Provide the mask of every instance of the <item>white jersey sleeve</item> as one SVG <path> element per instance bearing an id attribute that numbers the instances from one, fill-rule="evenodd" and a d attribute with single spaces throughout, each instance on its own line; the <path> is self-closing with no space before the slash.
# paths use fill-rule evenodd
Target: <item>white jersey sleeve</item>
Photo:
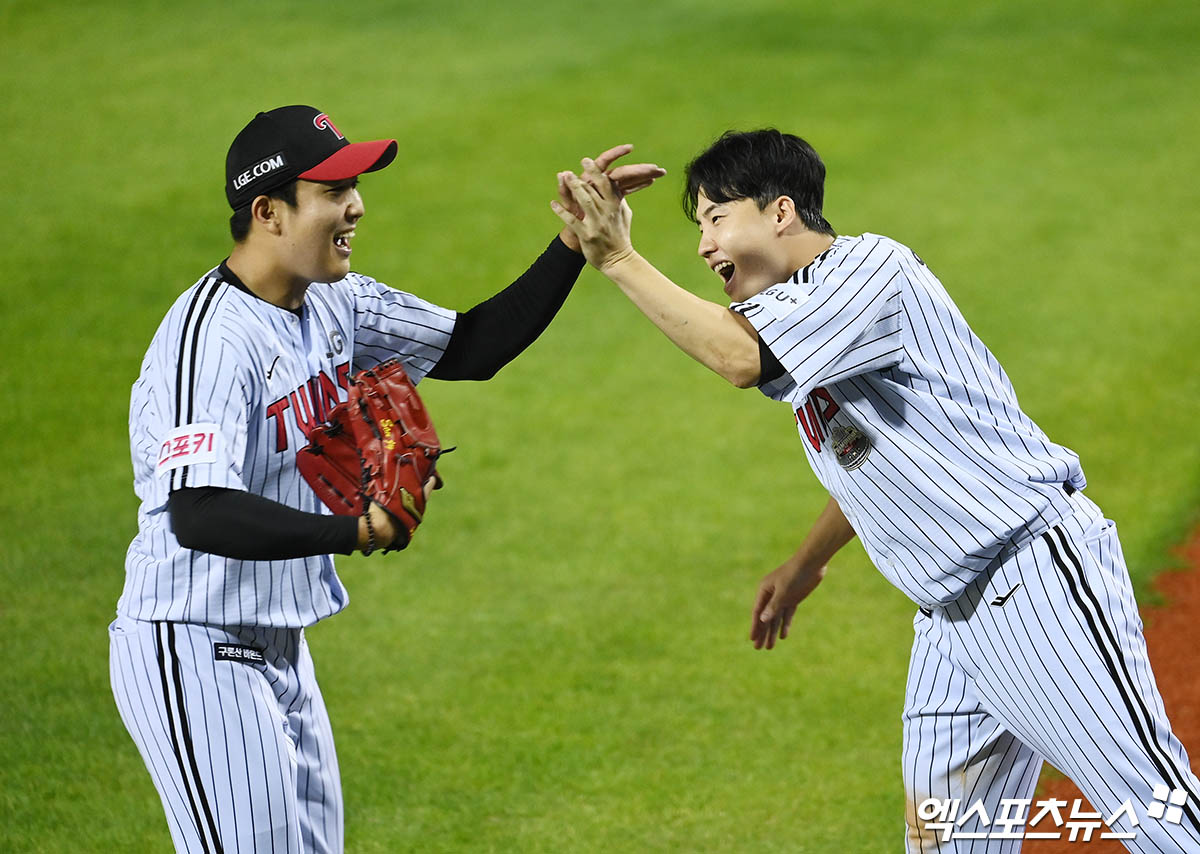
<path id="1" fill-rule="evenodd" d="M 901 270 L 894 246 L 881 240 L 857 242 L 834 263 L 824 268 L 815 262 L 794 274 L 790 280 L 771 287 L 744 302 L 731 306 L 751 322 L 802 394 L 851 376 L 896 365 L 902 355 L 900 294 Z"/>
<path id="2" fill-rule="evenodd" d="M 344 282 L 354 294 L 355 350 L 355 371 L 365 369 L 393 357 L 400 358 L 414 384 L 424 378 L 443 355 L 458 313 L 439 306 L 361 274 L 351 273 Z"/>
<path id="3" fill-rule="evenodd" d="M 204 281 L 187 293 L 160 326 L 131 395 L 131 435 L 137 492 L 148 510 L 164 506 L 171 491 L 179 488 L 210 486 L 243 490 L 242 465 L 246 450 L 248 399 L 246 360 L 240 343 L 222 321 L 220 304 L 228 295 L 216 279 Z M 156 381 L 166 374 L 170 382 Z"/>

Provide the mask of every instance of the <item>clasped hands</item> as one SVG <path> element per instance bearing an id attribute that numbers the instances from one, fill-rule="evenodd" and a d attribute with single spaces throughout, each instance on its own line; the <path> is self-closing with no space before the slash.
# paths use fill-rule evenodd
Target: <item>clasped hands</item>
<path id="1" fill-rule="evenodd" d="M 631 164 L 610 168 L 616 160 L 632 151 L 633 146 L 626 144 L 609 149 L 595 158 L 582 158 L 580 175 L 570 171 L 559 172 L 557 176 L 559 198 L 550 205 L 566 226 L 565 230 L 575 237 L 589 263 L 602 271 L 632 252 L 630 233 L 632 211 L 625 201 L 626 195 L 649 186 L 667 172 L 653 163 Z"/>

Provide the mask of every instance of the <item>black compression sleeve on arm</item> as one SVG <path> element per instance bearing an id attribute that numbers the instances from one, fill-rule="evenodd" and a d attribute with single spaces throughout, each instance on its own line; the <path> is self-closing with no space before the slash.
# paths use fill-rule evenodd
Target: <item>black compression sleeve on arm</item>
<path id="1" fill-rule="evenodd" d="M 773 381 L 783 375 L 784 369 L 782 365 L 760 337 L 758 341 L 760 358 L 760 378 L 757 385 L 761 387 Z"/>
<path id="2" fill-rule="evenodd" d="M 487 380 L 525 349 L 543 332 L 565 301 L 585 263 L 583 255 L 570 249 L 557 237 L 524 274 L 502 291 L 468 311 L 459 315 L 445 352 L 428 376 L 444 380 Z"/>
<path id="3" fill-rule="evenodd" d="M 178 541 L 186 548 L 241 560 L 275 560 L 334 553 L 349 554 L 357 547 L 358 519 L 353 516 L 329 516 L 300 511 L 263 497 L 239 490 L 213 487 L 175 489 L 170 495 L 167 506 L 173 530 Z"/>

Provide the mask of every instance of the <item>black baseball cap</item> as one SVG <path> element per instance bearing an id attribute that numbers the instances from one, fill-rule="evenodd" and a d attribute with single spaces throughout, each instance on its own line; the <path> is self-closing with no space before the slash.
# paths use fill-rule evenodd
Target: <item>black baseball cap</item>
<path id="1" fill-rule="evenodd" d="M 259 113 L 235 138 L 227 154 L 226 167 L 226 193 L 229 204 L 235 210 L 251 202 L 254 198 L 299 178 L 314 181 L 340 181 L 387 167 L 397 155 L 397 143 L 394 139 L 352 143 L 346 139 L 326 114 L 310 106 L 294 105 Z"/>

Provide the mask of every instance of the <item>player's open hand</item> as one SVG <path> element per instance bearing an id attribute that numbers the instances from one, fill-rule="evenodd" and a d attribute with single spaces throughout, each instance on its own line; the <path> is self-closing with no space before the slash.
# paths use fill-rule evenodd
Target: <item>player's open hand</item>
<path id="1" fill-rule="evenodd" d="M 631 144 L 623 144 L 609 149 L 599 155 L 595 159 L 585 158 L 581 161 L 585 180 L 590 172 L 594 179 L 601 173 L 610 181 L 618 197 L 623 198 L 632 193 L 650 186 L 659 178 L 666 174 L 666 170 L 655 164 L 648 163 L 628 164 L 612 167 L 612 163 L 634 150 Z M 571 172 L 560 172 L 557 176 L 558 203 L 577 220 L 585 219 L 586 213 L 569 188 L 566 179 Z M 568 226 L 561 235 L 570 247 L 579 251 L 578 238 L 568 222 Z"/>
<path id="2" fill-rule="evenodd" d="M 560 173 L 560 179 L 583 216 L 577 216 L 560 201 L 551 202 L 553 210 L 576 235 L 589 262 L 602 272 L 621 259 L 633 254 L 630 233 L 632 211 L 611 178 L 602 171 L 594 161 L 585 157 L 583 175 L 579 176 L 571 172 Z"/>
<path id="3" fill-rule="evenodd" d="M 823 565 L 815 568 L 797 565 L 790 560 L 766 576 L 760 584 L 753 609 L 750 638 L 756 649 L 773 649 L 777 639 L 781 640 L 787 637 L 797 607 L 818 585 L 824 577 L 826 569 Z"/>
<path id="4" fill-rule="evenodd" d="M 652 185 L 654 181 L 666 174 L 666 170 L 653 163 L 626 164 L 611 169 L 613 163 L 633 150 L 632 144 L 623 144 L 609 149 L 599 155 L 593 160 L 586 158 L 581 161 L 584 171 L 588 170 L 590 163 L 594 170 L 605 174 L 613 184 L 618 194 L 623 197 Z M 571 173 L 559 172 L 558 177 L 559 202 L 578 218 L 583 219 L 584 213 L 566 186 L 564 176 Z"/>

